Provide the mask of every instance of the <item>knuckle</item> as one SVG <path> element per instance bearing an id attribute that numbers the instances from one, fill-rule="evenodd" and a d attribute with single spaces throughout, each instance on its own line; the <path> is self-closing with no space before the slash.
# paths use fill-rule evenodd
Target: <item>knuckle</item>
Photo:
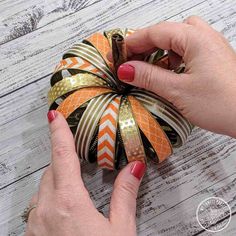
<path id="1" fill-rule="evenodd" d="M 169 83 L 167 84 L 171 85 L 169 91 L 167 95 L 167 99 L 172 103 L 175 104 L 177 100 L 181 100 L 182 99 L 182 95 L 186 92 L 186 85 L 182 79 L 180 78 L 178 79 L 169 81 Z M 168 82 L 168 78 L 166 78 L 166 82 Z M 180 75 L 179 75 L 180 77 L 182 76 Z M 164 86 L 167 87 L 167 86 L 168 85 Z"/>
<path id="2" fill-rule="evenodd" d="M 183 78 L 180 78 L 181 82 L 177 80 L 176 81 L 172 81 L 172 84 L 170 92 L 170 97 L 168 99 L 170 102 L 178 108 L 180 107 L 180 104 L 182 104 L 184 99 L 183 98 L 186 94 L 186 92 L 191 90 L 191 86 L 189 86 L 189 82 L 186 80 L 187 81 L 182 81 L 185 79 L 183 79 L 184 77 L 186 75 L 182 74 L 179 76 L 183 77 Z"/>
<path id="3" fill-rule="evenodd" d="M 55 145 L 53 148 L 53 154 L 60 158 L 67 157 L 72 154 L 71 149 L 67 146 L 62 144 L 60 145 Z"/>
<path id="4" fill-rule="evenodd" d="M 174 79 L 170 81 L 169 84 L 171 84 L 171 88 L 170 92 L 173 92 L 174 96 L 175 94 L 177 98 L 178 97 L 181 96 L 181 92 L 182 93 L 184 89 L 184 85 L 183 81 L 178 81 L 178 79 L 174 80 Z M 168 80 L 168 79 L 169 78 L 165 79 Z"/>
<path id="5" fill-rule="evenodd" d="M 134 198 L 138 197 L 137 196 L 137 188 L 134 183 L 133 183 L 130 181 L 125 181 L 127 182 L 123 182 L 117 185 L 116 188 L 118 189 L 117 193 L 118 192 L 120 193 L 120 197 L 123 198 L 124 198 L 128 195 L 130 195 Z"/>
<path id="6" fill-rule="evenodd" d="M 157 23 L 156 22 L 156 26 L 164 25 L 168 25 L 170 22 L 165 21 L 161 21 Z"/>
<path id="7" fill-rule="evenodd" d="M 177 94 L 181 95 L 181 93 L 185 92 L 188 88 L 189 81 L 187 80 L 190 80 L 188 75 L 187 75 L 183 73 L 178 75 L 179 77 L 174 80 L 172 80 L 172 84 L 173 90 L 177 91 L 178 92 Z"/>
<path id="8" fill-rule="evenodd" d="M 67 192 L 65 193 L 61 192 L 57 194 L 59 195 L 58 196 L 56 202 L 57 200 L 57 205 L 59 206 L 58 208 L 62 209 L 67 212 L 72 212 L 77 206 L 77 201 L 75 201 L 75 199 L 71 197 L 71 195 Z"/>
<path id="9" fill-rule="evenodd" d="M 195 15 L 192 15 L 190 16 L 185 19 L 185 23 L 192 24 L 194 24 L 198 22 L 200 18 L 199 17 Z"/>
<path id="10" fill-rule="evenodd" d="M 140 79 L 142 84 L 142 87 L 145 89 L 149 90 L 153 90 L 153 88 L 152 77 L 154 76 L 153 67 L 154 66 L 150 66 L 150 68 L 148 68 L 148 67 L 144 69 L 143 74 Z"/>
<path id="11" fill-rule="evenodd" d="M 181 98 L 181 96 L 178 90 L 176 90 L 172 89 L 168 94 L 166 97 L 167 100 L 174 105 L 176 105 L 176 101 L 180 100 Z"/>
<path id="12" fill-rule="evenodd" d="M 59 128 L 57 123 L 55 121 L 55 124 L 54 122 L 52 126 L 51 124 L 51 137 L 52 139 L 57 136 L 58 131 L 60 131 L 60 128 Z"/>

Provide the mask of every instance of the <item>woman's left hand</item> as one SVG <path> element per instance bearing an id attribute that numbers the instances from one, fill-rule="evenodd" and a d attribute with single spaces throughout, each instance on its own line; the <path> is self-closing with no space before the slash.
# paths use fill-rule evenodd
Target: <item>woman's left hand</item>
<path id="1" fill-rule="evenodd" d="M 136 200 L 139 186 L 145 170 L 145 165 L 139 161 L 128 164 L 119 174 L 114 184 L 114 188 L 111 199 L 110 211 L 109 218 L 107 218 L 97 211 L 85 187 L 81 177 L 80 164 L 78 157 L 75 151 L 74 140 L 71 132 L 63 116 L 58 112 L 54 111 L 50 111 L 48 115 L 50 123 L 52 150 L 52 160 L 50 165 L 47 169 L 42 177 L 38 193 L 34 195 L 30 203 L 30 206 L 36 205 L 36 208 L 32 209 L 29 215 L 26 232 L 26 236 L 76 236 L 74 235 L 85 236 L 89 235 L 91 236 L 100 235 L 104 236 L 127 235 L 131 236 L 136 234 Z"/>

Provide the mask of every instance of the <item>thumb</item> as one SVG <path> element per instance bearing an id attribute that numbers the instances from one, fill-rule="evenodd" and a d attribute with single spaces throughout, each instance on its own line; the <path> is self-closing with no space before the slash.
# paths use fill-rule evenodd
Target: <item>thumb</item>
<path id="1" fill-rule="evenodd" d="M 163 97 L 168 100 L 174 100 L 175 95 L 179 93 L 180 87 L 183 81 L 181 79 L 183 74 L 177 74 L 174 72 L 167 70 L 155 65 L 140 61 L 129 61 L 129 62 L 122 64 L 118 69 L 117 73 L 120 80 L 124 82 L 153 92 Z"/>
<path id="2" fill-rule="evenodd" d="M 114 184 L 114 188 L 111 199 L 110 212 L 110 220 L 114 222 L 120 226 L 118 227 L 127 227 L 127 224 L 131 224 L 131 227 L 135 227 L 136 223 L 136 200 L 141 180 L 144 174 L 146 169 L 146 165 L 142 162 L 138 161 L 134 161 L 136 162 L 129 163 L 119 174 Z"/>

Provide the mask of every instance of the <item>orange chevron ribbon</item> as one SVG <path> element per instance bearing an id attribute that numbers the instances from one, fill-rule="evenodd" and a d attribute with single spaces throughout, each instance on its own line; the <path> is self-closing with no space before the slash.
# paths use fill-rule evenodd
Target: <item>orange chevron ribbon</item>
<path id="1" fill-rule="evenodd" d="M 162 161 L 172 154 L 172 148 L 168 138 L 165 134 L 163 130 L 161 128 L 159 124 L 153 117 L 136 98 L 132 96 L 128 96 L 128 99 L 131 105 L 133 113 L 134 113 L 135 119 L 139 127 L 147 138 L 153 147 L 159 159 L 158 162 Z"/>
<path id="2" fill-rule="evenodd" d="M 107 76 L 102 72 L 94 66 L 89 62 L 81 58 L 77 57 L 69 57 L 71 58 L 67 58 L 63 60 L 61 60 L 61 61 L 57 67 L 55 69 L 54 74 L 58 72 L 59 71 L 66 69 L 77 69 L 87 71 L 98 75 L 103 78 L 107 78 Z"/>
<path id="3" fill-rule="evenodd" d="M 118 117 L 120 101 L 121 97 L 119 96 L 114 99 L 107 107 L 105 111 L 100 120 L 98 136 L 97 157 L 97 161 L 99 166 L 103 168 L 112 169 L 110 170 L 114 169 L 115 159 L 115 151 L 116 133 Z"/>
<path id="4" fill-rule="evenodd" d="M 61 60 L 60 62 L 56 67 L 53 74 L 52 78 L 53 84 L 59 80 L 55 77 L 62 77 L 61 72 L 64 70 L 79 70 L 89 72 L 97 75 L 106 80 L 108 80 L 107 75 L 93 65 L 89 62 L 82 58 L 78 57 L 72 57 Z M 77 72 L 73 73 L 73 74 L 77 74 L 79 72 L 75 73 Z"/>

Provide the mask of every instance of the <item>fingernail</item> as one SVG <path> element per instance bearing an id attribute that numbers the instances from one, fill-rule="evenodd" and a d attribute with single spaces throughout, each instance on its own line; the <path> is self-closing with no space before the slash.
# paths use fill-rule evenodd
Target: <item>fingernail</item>
<path id="1" fill-rule="evenodd" d="M 108 60 L 112 62 L 113 58 L 112 57 L 112 53 L 113 52 L 109 51 L 106 56 Z"/>
<path id="2" fill-rule="evenodd" d="M 54 110 L 50 110 L 47 114 L 48 122 L 50 123 L 55 119 L 56 115 L 56 111 Z"/>
<path id="3" fill-rule="evenodd" d="M 145 172 L 146 168 L 146 167 L 145 163 L 138 161 L 134 163 L 134 164 L 131 168 L 131 174 L 137 178 L 138 180 L 142 180 L 141 179 L 143 176 Z"/>
<path id="4" fill-rule="evenodd" d="M 118 78 L 123 81 L 128 82 L 132 82 L 134 80 L 135 72 L 135 68 L 131 65 L 127 64 L 123 64 L 120 66 L 119 67 L 117 71 Z"/>

